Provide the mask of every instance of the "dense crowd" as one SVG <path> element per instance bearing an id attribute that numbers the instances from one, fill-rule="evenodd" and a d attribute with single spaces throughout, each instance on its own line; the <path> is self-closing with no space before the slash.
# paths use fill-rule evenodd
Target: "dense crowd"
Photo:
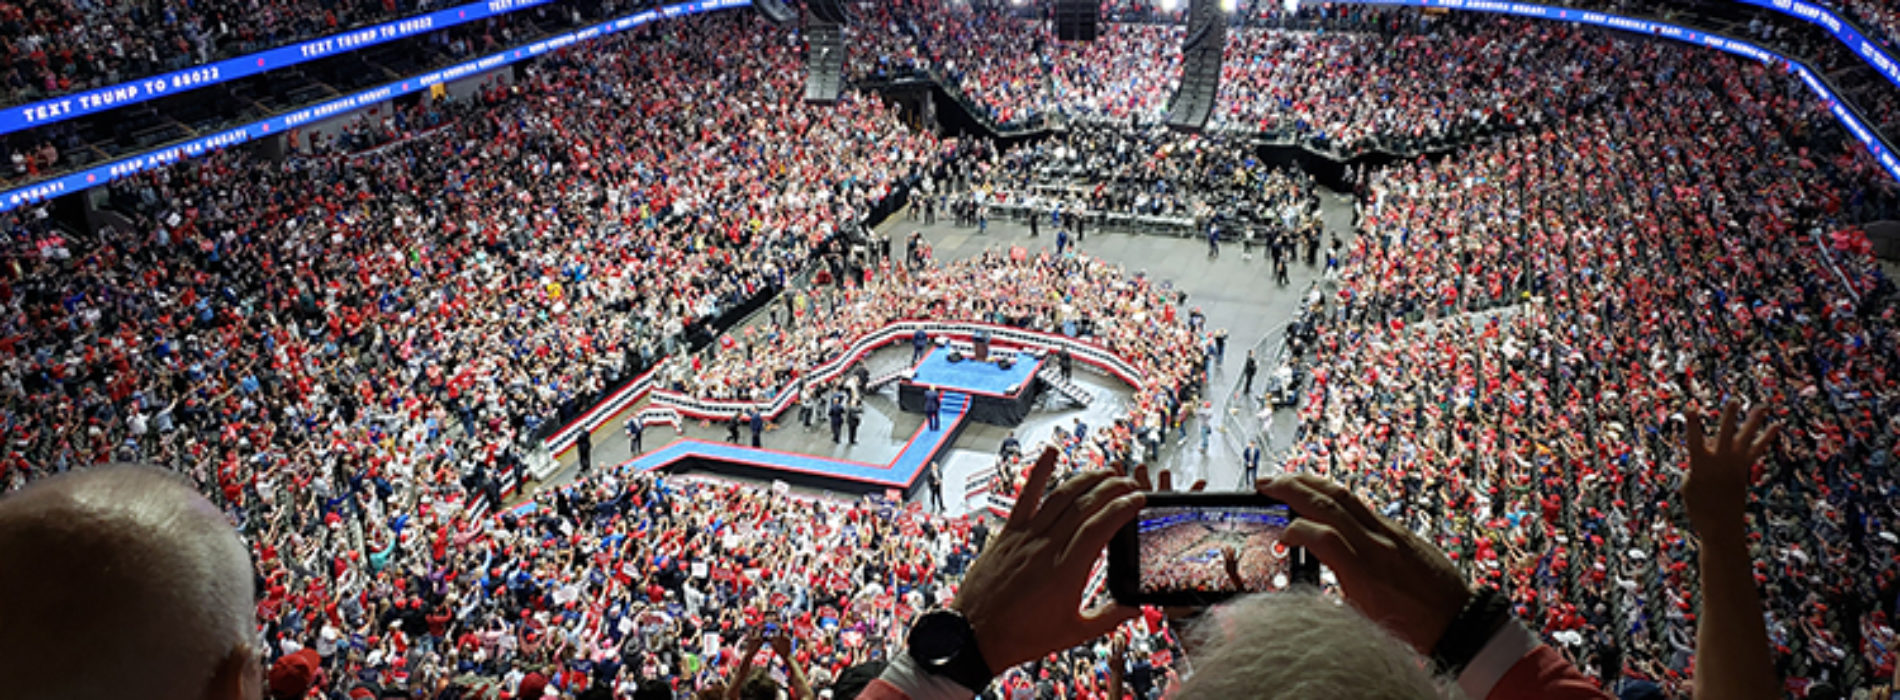
<path id="1" fill-rule="evenodd" d="M 59 95 L 70 91 L 99 87 L 219 59 L 432 9 L 435 0 L 403 0 L 327 2 L 278 2 L 252 6 L 231 2 L 198 3 L 183 7 L 152 3 L 116 3 L 79 0 L 24 0 L 0 4 L 0 36 L 6 52 L 0 75 L 4 76 L 5 102 L 12 103 Z"/>
<path id="2" fill-rule="evenodd" d="M 863 82 L 911 76 L 927 70 L 929 63 L 923 59 L 917 38 L 922 29 L 916 20 L 930 17 L 924 8 L 933 7 L 930 0 L 894 0 L 890 2 L 863 5 L 850 23 L 842 28 L 847 54 L 846 72 L 856 81 Z"/>
<path id="3" fill-rule="evenodd" d="M 1226 134 L 1185 135 L 1157 125 L 1138 130 L 1124 125 L 1078 125 L 1061 134 L 1014 148 L 1002 155 L 995 186 L 1019 190 L 1039 185 L 1068 186 L 1089 210 L 1148 216 L 1190 218 L 1202 222 L 1224 224 L 1235 232 L 1259 230 L 1261 240 L 1316 231 L 1318 203 L 1312 178 L 1296 169 L 1261 162 L 1250 140 Z"/>
<path id="4" fill-rule="evenodd" d="M 1824 23 L 1765 6 L 1707 0 L 1660 0 L 1652 3 L 1633 0 L 1566 0 L 1563 5 L 1633 16 L 1649 16 L 1676 23 L 1715 29 L 1800 61 L 1827 77 L 1835 89 L 1847 97 L 1862 119 L 1892 140 L 1900 131 L 1900 91 L 1875 71 L 1873 62 L 1860 54 L 1861 47 L 1839 40 Z M 1900 36 L 1900 17 L 1890 6 L 1858 0 L 1818 0 L 1817 4 L 1856 24 L 1875 48 L 1893 56 L 1895 36 Z"/>
<path id="5" fill-rule="evenodd" d="M 1274 552 L 1278 532 L 1203 519 L 1183 518 L 1152 530 L 1145 523 L 1140 542 L 1143 590 L 1184 590 L 1189 591 L 1262 590 L 1276 587 L 1273 578 L 1286 572 Z"/>
<path id="6" fill-rule="evenodd" d="M 1892 679 L 1900 539 L 1890 530 L 1896 456 L 1896 299 L 1852 225 L 1858 205 L 1894 196 L 1883 175 L 1805 93 L 1774 68 L 1721 58 L 1713 69 L 1690 69 L 1705 57 L 1643 42 L 1587 43 L 1592 34 L 1547 36 L 1578 59 L 1569 69 L 1604 112 L 1571 105 L 1577 117 L 1447 161 L 1399 166 L 1375 176 L 1361 237 L 1346 257 L 1338 295 L 1312 309 L 1325 320 L 1317 354 L 1297 359 L 1316 378 L 1301 407 L 1300 439 L 1284 467 L 1326 473 L 1370 494 L 1393 516 L 1428 534 L 1477 576 L 1514 594 L 1520 616 L 1608 682 L 1634 678 L 1682 688 L 1693 641 L 1694 549 L 1666 500 L 1681 482 L 1681 408 L 1739 394 L 1776 407 L 1779 418 L 1805 427 L 1781 445 L 1768 492 L 1754 509 L 1764 531 L 1757 579 L 1767 585 L 1780 673 L 1797 693 L 1819 684 L 1864 686 Z M 1684 118 L 1711 98 L 1725 109 L 1696 121 Z M 1713 142 L 1741 149 L 1696 150 L 1691 144 Z"/>
<path id="7" fill-rule="evenodd" d="M 1178 85 L 1181 73 L 1181 46 L 1185 30 L 1181 25 L 1112 23 L 1100 25 L 1101 36 L 1089 43 L 1064 42 L 1056 44 L 1051 77 L 1055 107 L 1071 121 L 1105 121 L 1156 123 L 1165 115 L 1165 110 Z"/>
<path id="8" fill-rule="evenodd" d="M 149 172 L 111 186 L 136 225 L 69 239 L 30 209 L 8 218 L 0 333 L 1 486 L 114 458 L 174 466 L 223 503 L 252 540 L 260 576 L 259 616 L 272 659 L 315 650 L 331 697 L 369 686 L 449 698 L 444 688 L 504 685 L 515 697 L 654 679 L 685 693 L 733 683 L 753 631 L 777 610 L 813 687 L 887 654 L 912 614 L 947 598 L 989 530 L 885 504 L 812 501 L 741 486 L 596 472 L 497 519 L 471 513 L 544 422 L 682 348 L 690 330 L 785 283 L 911 177 L 941 164 L 942 144 L 904 130 L 879 103 L 853 96 L 822 110 L 803 105 L 790 34 L 742 15 L 692 19 L 553 58 L 444 112 L 399 110 L 273 164 L 230 152 Z M 1291 468 L 1344 481 L 1512 597 L 1519 616 L 1598 675 L 1680 685 L 1691 653 L 1695 547 L 1668 500 L 1681 479 L 1681 414 L 1737 395 L 1772 407 L 1787 426 L 1753 509 L 1771 632 L 1790 689 L 1892 680 L 1900 585 L 1895 517 L 1900 318 L 1893 287 L 1853 243 L 1848 214 L 1882 175 L 1796 83 L 1770 66 L 1550 25 L 1485 19 L 1369 46 L 1356 34 L 1280 35 L 1249 46 L 1294 58 L 1251 67 L 1237 94 L 1284 104 L 1273 76 L 1359 70 L 1350 106 L 1280 112 L 1337 141 L 1394 132 L 1420 137 L 1495 118 L 1537 127 L 1435 162 L 1404 162 L 1369 177 L 1362 227 L 1324 304 Z M 673 365 L 668 380 L 702 398 L 757 398 L 779 391 L 862 332 L 910 315 L 979 320 L 1093 338 L 1146 374 L 1122 420 L 1056 429 L 1065 473 L 1152 460 L 1171 429 L 1183 439 L 1220 341 L 1163 285 L 1088 256 L 991 252 L 964 262 L 871 266 L 860 283 L 790 296 L 778 322 Z M 1042 157 L 1110 167 L 1134 187 L 1099 189 L 1102 206 L 1195 208 L 1192 197 L 1218 191 L 1218 204 L 1303 209 L 1309 185 L 1208 143 L 1088 128 L 1012 158 L 1026 172 Z M 1015 19 L 951 9 L 952 22 L 900 20 L 971 98 L 1003 106 L 1044 91 L 1039 35 L 996 31 Z M 1010 671 L 1005 692 L 1099 697 L 1116 644 L 1106 641 Z M 1153 617 L 1131 643 L 1149 689 L 1167 685 L 1177 640 Z M 1055 93 L 1151 89 L 1080 74 L 1055 79 Z M 1087 112 L 1117 120 L 1153 105 L 1096 92 Z M 998 486 L 1013 492 L 1023 464 L 1005 449 Z M 1008 124 L 1040 112 L 1012 107 L 991 115 Z M 1270 109 L 1224 117 L 1265 125 Z"/>
<path id="9" fill-rule="evenodd" d="M 935 76 L 947 90 L 961 97 L 977 116 L 997 128 L 1007 130 L 1040 124 L 1047 109 L 1049 46 L 1055 42 L 1046 25 L 1017 16 L 1009 7 L 1001 4 L 949 2 L 938 0 L 902 0 L 864 5 L 845 30 L 849 49 L 848 74 L 859 83 L 923 73 Z"/>
<path id="10" fill-rule="evenodd" d="M 1458 136 L 1480 127 L 1533 125 L 1567 112 L 1584 96 L 1572 80 L 1598 60 L 1594 47 L 1567 38 L 1581 30 L 1552 23 L 1481 17 L 1442 20 L 1450 24 L 1473 24 L 1470 30 L 1419 31 L 1396 34 L 1251 30 L 1231 35 L 1214 122 L 1242 129 L 1311 138 L 1350 149 L 1378 140 L 1400 145 Z"/>
<path id="11" fill-rule="evenodd" d="M 205 104 L 232 101 L 228 97 L 243 101 L 292 86 L 302 86 L 303 77 L 321 82 L 337 79 L 332 66 L 320 65 L 303 76 L 278 82 L 267 78 L 255 78 L 208 90 L 175 94 L 147 103 L 152 112 L 119 119 L 120 112 L 48 123 L 0 136 L 0 187 L 11 187 L 66 173 L 101 156 L 183 138 L 191 132 L 177 127 L 169 119 L 197 131 L 207 131 L 219 119 L 240 119 L 251 114 L 230 103 L 217 105 L 218 116 L 207 116 L 202 110 Z M 403 60 L 418 61 L 411 66 L 434 66 L 515 45 L 550 28 L 583 21 L 582 11 L 594 11 L 595 4 L 573 7 L 573 13 L 550 18 L 548 6 L 443 29 L 414 40 L 413 51 L 405 53 Z M 421 112 L 412 108 L 397 108 L 421 116 Z M 339 54 L 335 61 L 357 61 Z M 331 87 L 345 90 L 349 87 L 331 82 Z M 74 85 L 75 91 L 96 86 Z M 611 4 L 601 4 L 597 9 L 611 9 Z M 361 63 L 347 71 L 361 71 Z"/>
<path id="12" fill-rule="evenodd" d="M 835 110 L 813 111 L 798 103 L 784 43 L 756 34 L 710 41 L 695 53 L 672 44 L 625 40 L 629 56 L 551 63 L 522 85 L 493 85 L 477 98 L 481 107 L 442 132 L 391 144 L 359 156 L 321 154 L 269 167 L 230 153 L 114 184 L 115 196 L 139 217 L 139 231 L 104 231 L 98 240 L 69 241 L 28 218 L 15 220 L 9 384 L 18 400 L 7 424 L 18 440 L 10 471 L 56 468 L 129 454 L 162 461 L 197 454 L 236 489 L 252 471 L 238 456 L 275 468 L 317 456 L 281 452 L 277 439 L 351 445 L 322 459 L 372 460 L 358 450 L 398 436 L 414 447 L 386 456 L 407 476 L 456 422 L 464 460 L 492 450 L 496 436 L 533 432 L 537 422 L 677 348 L 685 330 L 776 285 L 930 157 L 929 140 L 905 132 L 874 103 L 852 100 Z M 751 94 L 780 119 L 768 128 L 714 95 Z M 718 52 L 743 43 L 758 47 L 743 63 Z M 635 83 L 666 87 L 650 94 L 624 87 Z M 589 75 L 621 77 L 604 88 Z"/>
<path id="13" fill-rule="evenodd" d="M 1321 472 L 1350 484 L 1453 554 L 1473 577 L 1501 587 L 1544 636 L 1605 679 L 1636 678 L 1678 687 L 1692 654 L 1695 548 L 1670 501 L 1682 478 L 1682 415 L 1734 395 L 1769 407 L 1787 426 L 1752 508 L 1759 531 L 1756 577 L 1763 587 L 1781 674 L 1796 694 L 1819 682 L 1857 687 L 1892 678 L 1894 596 L 1900 589 L 1892 521 L 1900 370 L 1894 289 L 1862 251 L 1836 248 L 1844 206 L 1854 192 L 1882 176 L 1795 83 L 1766 66 L 1639 45 L 1641 73 L 1610 86 L 1611 108 L 1440 161 L 1401 165 L 1373 176 L 1362 228 L 1325 313 L 1290 469 Z"/>
<path id="14" fill-rule="evenodd" d="M 686 694 L 732 682 L 749 635 L 756 635 L 770 615 L 797 640 L 794 657 L 814 686 L 826 687 L 849 666 L 884 658 L 914 613 L 948 600 L 959 574 L 984 541 L 969 524 L 880 503 L 801 499 L 747 486 L 606 473 L 542 494 L 531 507 L 485 523 L 472 522 L 447 499 L 411 511 L 396 538 L 373 544 L 368 562 L 342 558 L 317 538 L 291 532 L 260 559 L 268 642 L 279 655 L 314 647 L 333 680 L 326 689 L 340 694 L 360 686 L 421 690 L 430 698 L 449 686 L 506 688 L 517 697 L 539 697 L 535 685 L 571 695 L 599 683 L 628 693 L 638 681 L 659 681 Z"/>
<path id="15" fill-rule="evenodd" d="M 1003 130 L 1034 126 L 1051 114 L 1060 114 L 1071 120 L 1155 120 L 1160 117 L 1180 78 L 1183 9 L 1165 11 L 1145 2 L 1105 3 L 1099 38 L 1089 43 L 1057 41 L 1048 20 L 1002 4 L 906 0 L 864 6 L 846 30 L 851 48 L 850 75 L 861 81 L 935 70 L 983 118 Z M 1388 26 L 1393 15 L 1380 10 L 1353 6 L 1303 7 L 1292 12 L 1277 4 L 1258 8 L 1248 21 L 1258 26 L 1367 30 Z"/>
<path id="16" fill-rule="evenodd" d="M 1396 13 L 1337 16 L 1350 31 L 1317 31 L 1248 26 L 1230 31 L 1214 124 L 1232 129 L 1266 132 L 1357 148 L 1379 140 L 1401 148 L 1474 133 L 1479 129 L 1534 125 L 1571 110 L 1588 97 L 1571 82 L 1601 59 L 1590 46 L 1567 38 L 1580 30 L 1556 24 L 1476 16 L 1439 17 Z M 1106 23 L 1101 37 L 1089 44 L 1055 43 L 1047 23 L 968 3 L 932 3 L 925 0 L 878 17 L 864 33 L 874 48 L 860 52 L 858 73 L 867 75 L 894 62 L 938 67 L 979 114 L 1003 128 L 1031 125 L 1047 114 L 1060 113 L 1074 120 L 1157 121 L 1163 114 L 1180 75 L 1180 25 Z"/>
<path id="17" fill-rule="evenodd" d="M 398 578 L 383 572 L 391 552 L 423 542 L 418 524 L 447 503 L 489 496 L 543 421 L 681 346 L 683 330 L 774 286 L 933 156 L 931 140 L 906 131 L 876 103 L 853 98 L 824 111 L 803 106 L 790 44 L 740 15 L 671 24 L 665 41 L 646 36 L 612 40 L 611 49 L 548 60 L 513 84 L 491 83 L 468 114 L 435 132 L 355 155 L 321 154 L 268 164 L 229 152 L 114 183 L 113 196 L 134 217 L 135 227 L 69 239 L 30 210 L 9 219 L 4 422 L 9 444 L 0 484 L 117 458 L 172 465 L 221 498 L 266 555 L 281 548 L 328 577 L 296 576 L 297 592 L 266 601 L 263 620 L 300 629 L 302 644 L 318 643 L 323 609 L 336 615 L 340 577 L 356 577 L 362 597 Z M 385 672 L 397 658 L 372 653 L 393 638 L 334 617 Z"/>
<path id="18" fill-rule="evenodd" d="M 1871 34 L 1870 38 L 1876 41 L 1891 54 L 1900 43 L 1900 11 L 1891 4 L 1877 0 L 1819 0 L 1819 4 L 1830 7 Z"/>
<path id="19" fill-rule="evenodd" d="M 1364 9 L 1304 9 L 1290 15 L 1274 7 L 1229 32 L 1215 125 L 1291 137 L 1352 150 L 1380 143 L 1404 151 L 1493 129 L 1529 126 L 1578 110 L 1591 94 L 1577 90 L 1576 77 L 1604 68 L 1596 47 L 1567 38 L 1584 29 L 1555 23 L 1473 15 L 1443 17 Z M 1038 125 L 1050 113 L 1072 120 L 1155 121 L 1162 117 L 1179 78 L 1182 27 L 1145 8 L 1124 8 L 1127 22 L 1105 22 L 1093 43 L 1056 42 L 1047 23 L 991 5 L 918 0 L 875 10 L 867 28 L 854 30 L 866 47 L 854 51 L 855 74 L 866 76 L 935 68 L 986 121 L 1005 129 Z M 1789 34 L 1782 25 L 1754 22 L 1748 32 L 1831 71 L 1856 58 L 1812 33 Z M 1873 121 L 1884 126 L 1891 116 L 1877 108 L 1893 99 L 1885 90 L 1865 94 Z"/>
<path id="20" fill-rule="evenodd" d="M 828 628 L 832 647 L 800 657 L 827 674 L 880 654 L 895 625 L 941 594 L 923 584 L 946 574 L 951 549 L 923 556 L 931 542 L 962 543 L 941 520 L 898 535 L 842 526 L 865 511 L 836 509 L 799 530 L 789 500 L 759 506 L 746 542 L 776 530 L 783 546 L 744 555 L 775 566 L 792 551 L 846 551 L 813 532 L 842 533 L 888 554 L 839 559 L 808 587 L 763 583 L 721 533 L 739 504 L 769 500 L 753 490 L 683 488 L 675 505 L 664 487 L 608 474 L 546 498 L 543 512 L 492 526 L 469 518 L 476 501 L 499 502 L 496 486 L 544 419 L 683 346 L 684 329 L 772 288 L 939 153 L 927 138 L 906 133 L 875 103 L 852 98 L 823 111 L 801 105 L 790 44 L 750 19 L 711 18 L 672 28 L 670 37 L 613 39 L 616 50 L 555 57 L 514 83 L 490 83 L 466 104 L 405 109 L 356 121 L 333 139 L 298 138 L 293 157 L 275 166 L 229 152 L 114 183 L 112 196 L 137 225 L 71 240 L 30 211 L 7 222 L 14 247 L 8 285 L 5 484 L 113 458 L 173 465 L 219 498 L 255 541 L 266 595 L 259 608 L 274 659 L 306 647 L 321 654 L 333 692 L 364 684 L 434 689 L 456 676 L 500 677 L 517 690 L 542 663 L 560 685 L 625 664 L 628 678 L 675 678 L 684 690 L 728 672 L 751 619 L 712 610 L 764 609 L 799 600 L 802 646 Z M 1088 258 L 985 259 L 871 277 L 850 299 L 915 296 L 941 313 L 1092 337 L 1145 370 L 1151 392 L 1165 392 L 1194 372 L 1176 361 L 1193 347 L 1163 289 Z M 669 527 L 678 544 L 649 559 L 613 554 Z M 714 562 L 707 577 L 688 582 L 691 562 Z M 724 645 L 700 646 L 702 630 L 726 634 Z M 819 322 L 787 315 L 785 333 Z"/>
<path id="21" fill-rule="evenodd" d="M 1146 399 L 1152 388 L 1184 384 L 1192 377 L 1192 364 L 1177 360 L 1197 347 L 1182 318 L 1176 317 L 1171 296 L 1151 281 L 1086 256 L 1023 255 L 1020 260 L 1002 251 L 991 251 L 979 256 L 911 271 L 905 265 L 882 265 L 859 286 L 801 290 L 786 298 L 787 312 L 766 328 L 749 327 L 727 343 L 712 345 L 701 355 L 675 360 L 664 374 L 667 384 L 703 398 L 767 401 L 789 388 L 812 369 L 845 353 L 856 340 L 899 319 L 952 318 L 1083 337 L 1128 360 L 1148 378 L 1151 386 L 1138 388 L 1138 399 Z"/>
<path id="22" fill-rule="evenodd" d="M 100 2 L 88 0 L 12 0 L 0 4 L 0 101 L 15 104 L 108 85 L 175 70 L 445 8 L 458 3 L 441 0 L 284 0 L 260 3 L 220 1 L 180 5 L 146 2 Z M 616 3 L 626 7 L 653 4 L 636 0 Z"/>
<path id="23" fill-rule="evenodd" d="M 1007 6 L 973 3 L 939 2 L 936 11 L 916 15 L 910 23 L 919 29 L 915 39 L 922 54 L 941 75 L 949 87 L 982 112 L 981 116 L 1003 129 L 1037 125 L 1050 108 L 1050 58 L 1047 52 L 1054 39 L 1047 23 L 1031 21 L 1012 15 Z"/>

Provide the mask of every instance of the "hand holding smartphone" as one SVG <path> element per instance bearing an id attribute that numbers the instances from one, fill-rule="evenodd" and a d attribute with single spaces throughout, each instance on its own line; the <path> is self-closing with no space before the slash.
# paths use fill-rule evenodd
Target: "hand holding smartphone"
<path id="1" fill-rule="evenodd" d="M 1246 593 L 1282 590 L 1296 583 L 1312 583 L 1318 580 L 1318 561 L 1301 548 L 1284 545 L 1279 538 L 1296 514 L 1284 503 L 1261 494 L 1150 493 L 1138 517 L 1118 532 L 1108 548 L 1109 589 L 1116 601 L 1125 605 L 1206 606 Z"/>

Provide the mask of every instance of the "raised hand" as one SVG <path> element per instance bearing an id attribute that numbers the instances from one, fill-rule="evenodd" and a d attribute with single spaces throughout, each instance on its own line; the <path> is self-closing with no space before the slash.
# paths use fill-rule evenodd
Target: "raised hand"
<path id="1" fill-rule="evenodd" d="M 1697 533 L 1706 535 L 1714 528 L 1739 528 L 1742 524 L 1748 489 L 1752 481 L 1752 467 L 1774 444 L 1779 434 L 1779 425 L 1763 426 L 1767 411 L 1766 406 L 1758 406 L 1751 410 L 1738 432 L 1736 422 L 1739 404 L 1731 400 L 1723 408 L 1715 441 L 1706 440 L 1701 422 L 1697 417 L 1688 420 L 1689 473 L 1680 490 L 1692 525 Z"/>
<path id="2" fill-rule="evenodd" d="M 1307 548 L 1334 572 L 1347 600 L 1373 621 L 1377 621 L 1425 655 L 1429 653 L 1472 594 L 1469 585 L 1443 552 L 1417 535 L 1384 519 L 1341 485 L 1314 475 L 1261 478 L 1255 485 L 1260 492 L 1287 503 L 1298 516 L 1283 533 L 1282 543 Z"/>
<path id="3" fill-rule="evenodd" d="M 1224 570 L 1229 579 L 1232 586 L 1236 589 L 1245 589 L 1245 583 L 1239 572 L 1239 556 L 1235 548 L 1231 545 L 1224 545 L 1221 550 L 1223 558 Z"/>
<path id="4" fill-rule="evenodd" d="M 995 673 L 1023 662 L 1100 636 L 1139 613 L 1137 609 L 1110 604 L 1083 614 L 1080 608 L 1090 569 L 1116 531 L 1137 515 L 1145 499 L 1133 481 L 1098 470 L 1073 477 L 1042 499 L 1057 460 L 1058 450 L 1048 446 L 1030 470 L 1027 481 L 1004 527 L 972 566 L 952 607 L 963 614 L 974 630 L 979 651 Z"/>
<path id="5" fill-rule="evenodd" d="M 1691 523 L 1699 538 L 1698 567 L 1701 589 L 1694 673 L 1694 696 L 1765 700 L 1779 696 L 1779 686 L 1748 548 L 1744 515 L 1753 464 L 1773 445 L 1779 429 L 1774 425 L 1764 429 L 1765 407 L 1754 408 L 1738 431 L 1736 421 L 1739 405 L 1732 401 L 1723 406 L 1718 434 L 1713 442 L 1706 440 L 1699 415 L 1688 421 L 1689 474 L 1680 488 Z"/>

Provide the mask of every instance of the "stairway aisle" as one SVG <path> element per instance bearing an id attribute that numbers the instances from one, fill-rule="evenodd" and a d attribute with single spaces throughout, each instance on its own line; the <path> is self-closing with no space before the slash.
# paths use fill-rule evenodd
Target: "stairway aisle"
<path id="1" fill-rule="evenodd" d="M 1070 380 L 1063 377 L 1059 369 L 1055 367 L 1046 367 L 1038 372 L 1037 378 L 1064 396 L 1082 407 L 1088 407 L 1093 401 L 1093 395 Z"/>

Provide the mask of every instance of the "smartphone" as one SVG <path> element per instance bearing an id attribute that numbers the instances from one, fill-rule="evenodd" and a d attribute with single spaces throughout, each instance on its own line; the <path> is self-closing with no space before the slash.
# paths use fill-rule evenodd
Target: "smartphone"
<path id="1" fill-rule="evenodd" d="M 1215 494 L 1195 493 L 1173 494 L 1149 494 L 1142 512 L 1112 538 L 1108 553 L 1108 588 L 1116 601 L 1126 605 L 1208 606 L 1247 593 L 1282 590 L 1298 583 L 1317 583 L 1319 562 L 1303 549 L 1282 544 L 1280 537 L 1295 515 L 1286 504 L 1263 495 L 1248 493 Z"/>
<path id="2" fill-rule="evenodd" d="M 764 635 L 767 640 L 778 636 L 780 629 L 779 613 L 773 612 L 764 615 Z"/>

